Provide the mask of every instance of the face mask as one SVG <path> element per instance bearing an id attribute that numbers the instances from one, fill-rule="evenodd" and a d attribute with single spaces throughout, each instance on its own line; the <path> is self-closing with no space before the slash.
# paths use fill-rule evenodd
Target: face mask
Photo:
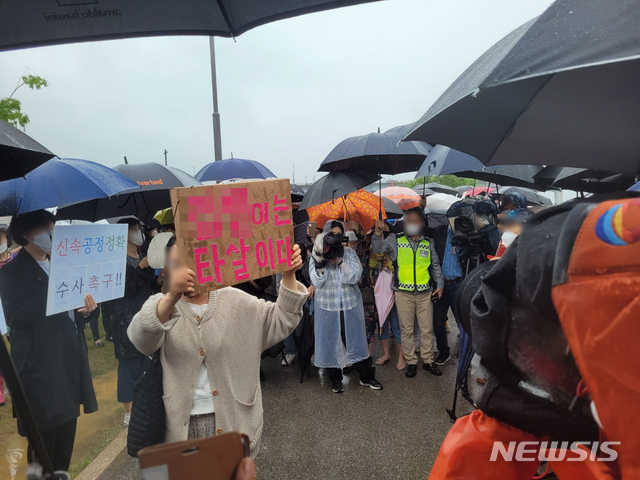
<path id="1" fill-rule="evenodd" d="M 138 231 L 130 233 L 129 234 L 129 241 L 135 245 L 138 246 L 142 246 L 143 244 L 143 237 L 142 233 L 139 229 Z"/>
<path id="2" fill-rule="evenodd" d="M 7 249 L 7 245 L 6 243 L 2 243 L 1 245 L 0 243 L 0 254 L 4 253 Z"/>
<path id="3" fill-rule="evenodd" d="M 150 237 L 155 237 L 158 233 L 158 231 L 156 230 L 152 230 L 150 234 L 152 236 Z"/>
<path id="4" fill-rule="evenodd" d="M 52 233 L 43 233 L 45 234 L 34 235 L 34 239 L 33 239 L 32 243 L 42 249 L 45 253 L 50 253 L 52 249 Z"/>
<path id="5" fill-rule="evenodd" d="M 359 240 L 355 232 L 353 231 L 350 231 L 346 232 L 346 238 L 348 239 L 349 243 L 354 243 L 358 241 Z"/>
<path id="6" fill-rule="evenodd" d="M 409 236 L 415 236 L 420 235 L 422 228 L 420 225 L 416 224 L 404 224 L 404 233 Z"/>

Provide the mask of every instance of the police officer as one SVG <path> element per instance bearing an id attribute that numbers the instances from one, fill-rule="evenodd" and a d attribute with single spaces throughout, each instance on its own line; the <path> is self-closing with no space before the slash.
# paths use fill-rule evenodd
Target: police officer
<path id="1" fill-rule="evenodd" d="M 444 286 L 444 279 L 433 241 L 424 235 L 426 223 L 424 212 L 419 207 L 405 211 L 403 219 L 404 234 L 399 236 L 391 233 L 386 239 L 382 238 L 383 223 L 378 220 L 372 240 L 372 250 L 374 254 L 387 253 L 394 263 L 394 285 L 395 301 L 399 317 L 403 352 L 407 366 L 405 374 L 408 378 L 416 376 L 418 359 L 415 351 L 414 338 L 414 319 L 417 317 L 421 335 L 421 354 L 423 361 L 423 368 L 435 376 L 443 375 L 434 362 L 436 350 L 433 326 L 433 305 L 431 299 L 432 294 L 441 298 Z M 432 292 L 431 280 L 437 285 L 436 290 Z"/>

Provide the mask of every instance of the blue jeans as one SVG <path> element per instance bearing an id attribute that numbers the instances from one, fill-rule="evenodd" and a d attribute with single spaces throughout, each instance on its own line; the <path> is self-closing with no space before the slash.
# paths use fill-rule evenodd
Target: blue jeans
<path id="1" fill-rule="evenodd" d="M 391 338 L 391 334 L 392 332 L 396 343 L 399 344 L 401 343 L 401 337 L 399 324 L 399 320 L 396 306 L 394 305 L 391 310 L 382 328 L 382 330 L 379 336 L 380 340 L 387 339 Z"/>
<path id="2" fill-rule="evenodd" d="M 434 333 L 436 340 L 437 349 L 440 355 L 449 355 L 450 353 L 446 329 L 446 324 L 448 317 L 449 308 L 451 308 L 458 324 L 458 315 L 456 301 L 457 294 L 459 289 L 460 283 L 452 283 L 444 287 L 442 298 L 437 301 L 434 305 L 433 315 Z"/>

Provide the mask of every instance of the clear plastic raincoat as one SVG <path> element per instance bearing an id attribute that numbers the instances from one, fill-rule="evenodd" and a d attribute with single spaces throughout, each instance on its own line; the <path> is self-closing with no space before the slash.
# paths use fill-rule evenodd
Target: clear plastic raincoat
<path id="1" fill-rule="evenodd" d="M 354 364 L 369 357 L 364 318 L 364 312 L 361 294 L 357 284 L 362 274 L 362 266 L 356 253 L 353 249 L 345 247 L 344 256 L 340 265 L 330 262 L 322 269 L 316 269 L 315 261 L 311 261 L 309 267 L 311 281 L 316 288 L 315 299 L 315 365 L 320 368 L 343 368 L 349 364 Z M 344 312 L 344 344 L 341 333 L 341 311 Z"/>

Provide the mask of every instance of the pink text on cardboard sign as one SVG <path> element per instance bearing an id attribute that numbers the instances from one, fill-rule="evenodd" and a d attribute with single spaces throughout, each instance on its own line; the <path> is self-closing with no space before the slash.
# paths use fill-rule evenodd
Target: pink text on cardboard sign
<path id="1" fill-rule="evenodd" d="M 275 272 L 277 266 L 285 264 L 290 267 L 292 250 L 290 236 L 278 239 L 269 238 L 263 241 L 257 241 L 253 246 L 244 237 L 237 244 L 231 243 L 224 252 L 214 243 L 207 247 L 196 247 L 193 251 L 198 283 L 202 285 L 213 281 L 217 284 L 242 282 L 250 279 L 247 261 L 254 261 L 259 268 L 270 267 L 271 272 Z M 222 267 L 230 261 L 234 269 L 234 282 L 223 278 L 223 272 Z M 204 271 L 210 268 L 210 274 Z"/>

